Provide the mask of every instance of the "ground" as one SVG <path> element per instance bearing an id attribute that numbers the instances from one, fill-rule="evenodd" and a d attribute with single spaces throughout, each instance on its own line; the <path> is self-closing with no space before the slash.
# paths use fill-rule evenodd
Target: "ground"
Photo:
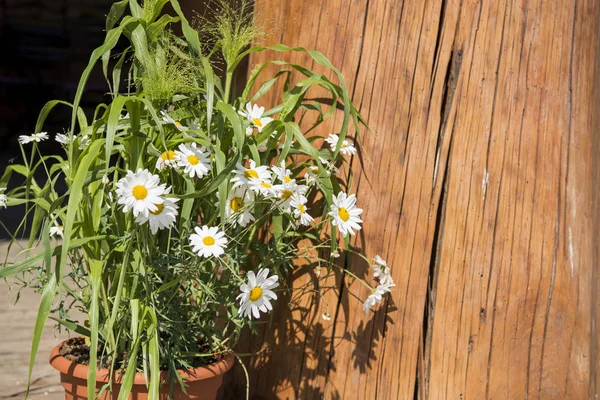
<path id="1" fill-rule="evenodd" d="M 23 291 L 19 301 L 14 305 L 15 293 L 10 291 L 5 281 L 0 281 L 0 399 L 23 399 L 25 393 L 31 343 L 34 324 L 40 297 L 31 291 Z M 64 393 L 59 383 L 59 373 L 48 364 L 48 359 L 51 349 L 67 337 L 64 333 L 59 336 L 53 329 L 53 324 L 51 320 L 46 325 L 33 371 L 32 380 L 32 386 L 29 398 L 33 400 L 43 399 L 48 400 L 64 400 Z M 5 259 L 8 242 L 0 242 L 0 261 Z M 19 249 L 11 249 L 11 253 L 19 252 Z"/>

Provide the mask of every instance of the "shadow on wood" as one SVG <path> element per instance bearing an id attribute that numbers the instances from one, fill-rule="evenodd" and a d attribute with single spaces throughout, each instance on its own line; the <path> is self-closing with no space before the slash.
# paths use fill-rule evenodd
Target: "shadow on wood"
<path id="1" fill-rule="evenodd" d="M 600 4 L 591 0 L 544 1 L 402 1 L 340 0 L 332 1 L 286 0 L 279 2 L 260 0 L 256 3 L 257 18 L 268 21 L 274 32 L 267 42 L 318 49 L 344 73 L 353 99 L 377 135 L 362 135 L 363 162 L 351 161 L 358 204 L 365 210 L 363 234 L 351 242 L 371 256 L 379 254 L 390 263 L 396 287 L 389 302 L 374 315 L 363 315 L 360 299 L 367 297 L 366 289 L 336 274 L 321 284 L 339 290 L 305 298 L 289 315 L 278 309 L 263 335 L 246 340 L 248 351 L 259 350 L 265 355 L 250 358 L 250 386 L 254 398 L 401 399 L 426 398 L 437 399 L 536 398 L 582 399 L 596 396 L 598 367 L 596 329 L 598 278 L 598 209 L 597 138 L 598 82 Z M 301 53 L 254 55 L 250 68 L 274 56 L 323 71 Z M 258 102 L 265 107 L 275 103 L 282 88 L 276 86 Z M 350 258 L 344 266 L 357 274 L 367 273 L 360 259 Z M 325 302 L 336 309 L 330 322 L 320 318 Z M 245 388 L 243 376 L 233 373 L 230 390 Z M 341 122 L 339 118 L 318 134 L 336 133 Z M 299 275 L 293 286 L 298 288 L 311 278 Z M 301 321 L 302 329 L 290 321 Z"/>

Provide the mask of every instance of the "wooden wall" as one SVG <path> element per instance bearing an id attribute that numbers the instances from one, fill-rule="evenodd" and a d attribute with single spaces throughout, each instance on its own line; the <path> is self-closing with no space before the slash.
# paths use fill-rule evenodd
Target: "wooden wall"
<path id="1" fill-rule="evenodd" d="M 276 311 L 260 336 L 246 339 L 245 350 L 259 353 L 244 358 L 250 370 L 250 386 L 253 398 L 310 399 L 477 399 L 596 398 L 598 365 L 596 317 L 598 313 L 598 173 L 598 89 L 600 3 L 593 0 L 450 0 L 256 0 L 256 18 L 270 28 L 267 43 L 281 43 L 320 50 L 345 74 L 353 99 L 377 135 L 363 137 L 361 156 L 351 160 L 359 206 L 365 209 L 363 231 L 351 243 L 371 256 L 379 254 L 390 262 L 397 288 L 379 311 L 365 317 L 359 299 L 369 294 L 359 285 L 338 275 L 320 282 L 325 289 L 324 300 L 310 293 L 290 296 L 294 306 L 290 316 L 283 307 Z M 245 389 L 244 375 L 238 367 L 229 377 L 228 397 L 239 399 Z M 272 56 L 318 68 L 305 56 L 269 54 L 252 57 L 250 67 Z M 318 280 L 314 273 L 300 266 L 291 281 L 295 288 Z M 365 263 L 353 258 L 339 262 L 361 277 L 370 274 Z M 320 317 L 327 301 L 333 317 L 329 322 Z M 267 106 L 278 99 L 275 93 L 261 101 Z M 339 130 L 339 120 L 319 133 Z"/>

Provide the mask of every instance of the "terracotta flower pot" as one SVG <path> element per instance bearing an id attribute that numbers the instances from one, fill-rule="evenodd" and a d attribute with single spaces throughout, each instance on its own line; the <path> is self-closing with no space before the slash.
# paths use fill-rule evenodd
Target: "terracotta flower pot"
<path id="1" fill-rule="evenodd" d="M 183 393 L 179 384 L 175 383 L 174 400 L 215 400 L 223 378 L 223 374 L 233 366 L 234 360 L 233 354 L 229 353 L 218 362 L 188 371 L 179 371 L 186 385 L 187 395 Z M 61 384 L 65 390 L 65 400 L 87 400 L 87 380 L 88 366 L 72 362 L 60 355 L 60 349 L 64 343 L 60 343 L 52 351 L 50 357 L 50 365 L 60 372 Z M 129 399 L 134 400 L 157 400 L 148 398 L 148 392 L 143 374 L 137 372 Z M 116 372 L 113 381 L 113 391 L 112 396 L 106 392 L 99 398 L 102 400 L 113 400 L 117 399 L 120 387 L 120 378 Z M 96 389 L 102 388 L 109 381 L 109 369 L 98 369 L 96 375 Z M 165 384 L 160 390 L 160 400 L 169 400 L 169 385 Z M 161 382 L 166 380 L 167 372 L 161 372 Z"/>

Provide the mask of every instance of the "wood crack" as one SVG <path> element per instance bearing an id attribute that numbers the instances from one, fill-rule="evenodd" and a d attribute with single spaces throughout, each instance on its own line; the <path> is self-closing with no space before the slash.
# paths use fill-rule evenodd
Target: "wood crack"
<path id="1" fill-rule="evenodd" d="M 423 316 L 423 323 L 420 337 L 419 354 L 415 383 L 415 399 L 427 399 L 429 395 L 430 350 L 431 346 L 433 321 L 435 312 L 435 304 L 437 280 L 440 264 L 444 225 L 447 202 L 448 181 L 452 143 L 452 132 L 454 128 L 454 123 L 450 133 L 449 149 L 442 178 L 440 194 L 435 212 L 435 224 L 432 243 L 426 294 Z M 451 52 L 446 69 L 446 74 L 444 79 L 440 109 L 440 124 L 436 146 L 436 160 L 433 185 L 435 189 L 438 162 L 442 149 L 443 141 L 449 115 L 462 63 L 463 49 L 456 49 Z M 440 21 L 440 31 L 443 24 L 443 16 Z M 436 44 L 436 54 L 438 49 Z M 424 361 L 425 365 L 421 365 Z"/>

